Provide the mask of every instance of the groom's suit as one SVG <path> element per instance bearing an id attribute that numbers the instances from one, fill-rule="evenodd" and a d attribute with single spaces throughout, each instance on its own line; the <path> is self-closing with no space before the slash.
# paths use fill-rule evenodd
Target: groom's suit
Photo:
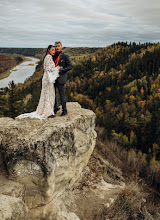
<path id="1" fill-rule="evenodd" d="M 60 95 L 60 96 L 62 107 L 63 112 L 67 112 L 66 104 L 66 100 L 64 88 L 64 85 L 67 81 L 67 72 L 73 68 L 72 62 L 71 61 L 68 55 L 62 52 L 61 51 L 58 63 L 58 67 L 59 66 L 64 68 L 61 68 L 59 73 L 60 75 L 57 79 L 54 85 L 55 85 L 55 91 L 56 93 L 56 89 L 57 87 Z M 59 107 L 57 102 L 57 98 L 55 95 L 55 104 L 54 109 L 58 109 Z M 59 54 L 56 53 L 53 57 L 54 62 L 55 61 Z"/>

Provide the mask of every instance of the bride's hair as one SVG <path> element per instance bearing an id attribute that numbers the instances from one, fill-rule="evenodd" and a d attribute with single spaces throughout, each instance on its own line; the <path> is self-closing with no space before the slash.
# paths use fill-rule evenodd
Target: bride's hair
<path id="1" fill-rule="evenodd" d="M 52 47 L 56 47 L 52 45 L 49 45 L 47 49 L 46 53 L 43 59 L 43 62 L 45 58 L 48 53 L 48 52 Z"/>
<path id="2" fill-rule="evenodd" d="M 53 47 L 56 47 L 52 45 L 49 45 L 47 49 L 46 53 L 43 59 L 43 64 L 41 65 L 44 65 L 44 60 L 46 56 L 47 55 L 49 50 Z M 43 69 L 44 69 L 44 68 L 43 67 Z"/>

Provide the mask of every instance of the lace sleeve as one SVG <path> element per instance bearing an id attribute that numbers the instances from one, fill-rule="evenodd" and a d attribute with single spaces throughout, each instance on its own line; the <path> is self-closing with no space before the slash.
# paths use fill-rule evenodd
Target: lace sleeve
<path id="1" fill-rule="evenodd" d="M 51 55 L 46 55 L 46 56 L 44 60 L 44 67 L 45 71 L 54 71 L 55 65 L 54 63 Z"/>
<path id="2" fill-rule="evenodd" d="M 51 83 L 54 83 L 55 81 L 59 76 L 59 67 L 55 67 L 55 64 L 53 60 L 51 55 L 47 55 L 44 60 L 44 68 L 45 72 L 47 72 L 49 80 Z"/>

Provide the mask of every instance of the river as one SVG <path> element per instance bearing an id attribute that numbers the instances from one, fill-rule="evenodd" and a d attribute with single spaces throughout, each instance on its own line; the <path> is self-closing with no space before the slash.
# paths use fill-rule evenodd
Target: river
<path id="1" fill-rule="evenodd" d="M 13 68 L 10 72 L 11 72 L 9 76 L 8 77 L 1 80 L 0 81 L 0 88 L 2 88 L 8 86 L 8 83 L 13 80 L 16 83 L 24 83 L 24 81 L 34 73 L 35 69 L 36 66 L 38 61 L 39 61 L 39 59 L 31 57 L 25 57 L 30 59 L 30 61 L 25 61 L 22 63 Z"/>

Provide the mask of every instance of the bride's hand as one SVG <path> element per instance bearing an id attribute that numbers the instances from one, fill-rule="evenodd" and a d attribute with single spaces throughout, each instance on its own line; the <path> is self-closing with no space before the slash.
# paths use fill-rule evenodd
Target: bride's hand
<path id="1" fill-rule="evenodd" d="M 64 68 L 62 66 L 58 66 L 59 73 L 60 73 L 60 69 Z"/>

